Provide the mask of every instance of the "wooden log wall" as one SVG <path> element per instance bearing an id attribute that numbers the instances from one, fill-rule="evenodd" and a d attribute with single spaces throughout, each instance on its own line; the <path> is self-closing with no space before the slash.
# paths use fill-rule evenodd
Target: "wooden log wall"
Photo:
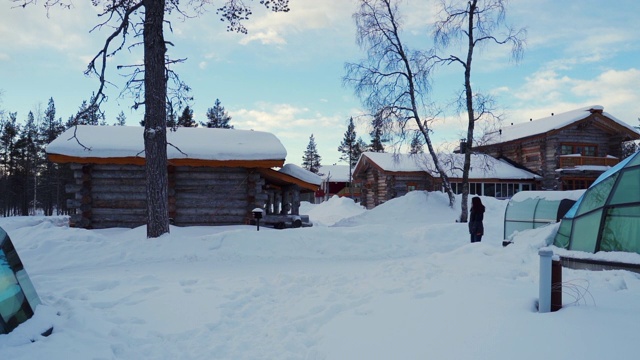
<path id="1" fill-rule="evenodd" d="M 363 196 L 364 204 L 367 209 L 372 209 L 378 205 L 379 201 L 378 196 L 379 192 L 378 175 L 378 171 L 376 168 L 370 167 L 366 172 L 365 188 L 363 190 Z"/>
<path id="2" fill-rule="evenodd" d="M 252 217 L 252 210 L 256 207 L 264 207 L 268 200 L 268 195 L 264 189 L 265 181 L 256 170 L 243 168 L 169 167 L 169 214 L 174 224 L 179 226 L 200 225 L 218 225 L 247 223 Z M 71 168 L 74 172 L 74 182 L 67 185 L 66 191 L 75 196 L 67 202 L 68 207 L 75 210 L 75 214 L 71 216 L 70 225 L 83 228 L 134 227 L 146 224 L 147 219 L 145 173 L 143 166 L 123 165 L 71 164 Z"/>
<path id="3" fill-rule="evenodd" d="M 85 228 L 134 227 L 146 224 L 146 204 L 145 175 L 143 167 L 132 165 L 108 165 L 70 164 L 74 174 L 74 183 L 67 186 L 67 193 L 74 193 L 74 199 L 67 202 L 68 207 L 75 210 L 75 214 L 71 216 L 71 225 Z"/>
<path id="4" fill-rule="evenodd" d="M 175 186 L 173 190 L 175 199 L 175 214 L 174 223 L 180 226 L 238 224 L 244 223 L 250 211 L 248 203 L 255 200 L 257 181 L 255 175 L 250 175 L 248 170 L 243 168 L 223 168 L 189 167 L 175 167 Z M 250 186 L 254 189 L 249 191 Z"/>

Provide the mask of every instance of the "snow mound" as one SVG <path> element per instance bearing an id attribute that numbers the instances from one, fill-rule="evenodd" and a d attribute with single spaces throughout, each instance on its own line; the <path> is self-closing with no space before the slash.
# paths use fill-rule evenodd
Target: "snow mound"
<path id="1" fill-rule="evenodd" d="M 354 217 L 342 220 L 334 225 L 339 226 L 354 226 L 366 224 L 395 223 L 421 223 L 425 224 L 448 223 L 454 223 L 459 215 L 459 211 L 454 204 L 454 208 L 449 207 L 449 202 L 446 194 L 437 192 L 413 191 L 401 197 L 392 199 L 366 212 Z"/>
<path id="2" fill-rule="evenodd" d="M 315 205 L 308 203 L 301 204 L 301 212 L 310 216 L 310 220 L 314 225 L 331 226 L 343 219 L 352 217 L 364 213 L 366 209 L 349 198 L 333 195 L 328 201 Z"/>

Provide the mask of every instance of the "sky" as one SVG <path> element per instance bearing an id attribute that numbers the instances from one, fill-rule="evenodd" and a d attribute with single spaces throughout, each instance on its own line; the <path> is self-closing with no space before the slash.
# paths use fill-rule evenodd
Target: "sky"
<path id="1" fill-rule="evenodd" d="M 365 54 L 355 43 L 355 25 L 351 15 L 357 7 L 355 0 L 290 0 L 290 13 L 270 13 L 254 1 L 254 13 L 246 25 L 249 34 L 228 33 L 212 5 L 208 13 L 183 21 L 174 14 L 170 18 L 172 32 L 165 30 L 165 38 L 173 44 L 169 49 L 170 56 L 187 60 L 173 68 L 192 89 L 194 117 L 198 121 L 206 121 L 206 112 L 218 98 L 232 118 L 231 122 L 237 129 L 252 129 L 272 132 L 281 140 L 288 152 L 287 161 L 298 165 L 313 133 L 323 165 L 339 163 L 338 149 L 350 117 L 355 117 L 357 134 L 369 143 L 370 120 L 351 87 L 343 85 L 344 63 L 359 61 Z M 610 2 L 602 0 L 575 1 L 513 0 L 508 3 L 507 23 L 528 29 L 523 59 L 515 63 L 506 47 L 485 46 L 475 54 L 472 81 L 475 91 L 492 94 L 505 124 L 522 122 L 591 105 L 602 105 L 606 112 L 636 127 L 640 116 L 640 67 L 637 63 L 640 54 L 640 26 L 635 16 L 640 10 L 640 4 L 633 0 Z M 0 110 L 18 113 L 18 119 L 24 122 L 29 111 L 43 112 L 50 97 L 54 99 L 58 116 L 65 120 L 76 113 L 83 100 L 88 100 L 99 84 L 97 79 L 83 74 L 89 61 L 101 47 L 108 32 L 107 28 L 90 30 L 98 23 L 97 10 L 89 1 L 74 0 L 72 9 L 52 8 L 48 15 L 41 2 L 23 9 L 8 0 L 1 0 L 0 8 Z M 443 110 L 433 127 L 433 140 L 441 148 L 449 148 L 462 137 L 465 125 L 452 105 L 464 82 L 462 68 L 452 65 L 438 69 L 433 73 L 431 99 Z M 139 47 L 125 49 L 109 63 L 107 77 L 112 84 L 106 90 L 109 99 L 103 108 L 110 124 L 122 110 L 129 125 L 137 125 L 144 113 L 130 109 L 134 101 L 128 96 L 119 97 L 126 77 L 115 66 L 140 63 L 142 57 Z M 435 0 L 406 0 L 401 2 L 403 36 L 413 48 L 428 49 L 433 47 L 431 25 L 438 16 Z M 448 51 L 457 55 L 464 49 L 452 47 Z"/>
<path id="2" fill-rule="evenodd" d="M 638 353 L 637 329 L 640 318 L 640 276 L 628 271 L 562 270 L 562 308 L 555 312 L 539 313 L 536 305 L 541 297 L 539 250 L 545 249 L 561 255 L 640 263 L 639 254 L 618 252 L 591 254 L 549 247 L 559 224 L 514 233 L 511 246 L 502 247 L 502 227 L 507 200 L 482 197 L 486 210 L 482 242 L 470 244 L 467 224 L 454 222 L 460 210 L 449 208 L 446 193 L 414 191 L 367 211 L 349 199 L 335 197 L 316 205 L 303 202 L 300 210 L 314 222 L 314 227 L 280 230 L 246 225 L 226 226 L 171 227 L 171 233 L 155 239 L 146 239 L 145 227 L 92 230 L 69 228 L 65 216 L 0 217 L 0 225 L 9 235 L 41 301 L 34 317 L 0 338 L 0 352 L 4 359 L 84 360 L 89 359 L 248 359 L 301 359 L 312 360 L 355 359 L 488 359 L 499 360 L 524 359 L 635 359 Z M 0 268 L 0 283 L 13 280 Z M 53 325 L 53 333 L 47 338 L 38 335 Z"/>

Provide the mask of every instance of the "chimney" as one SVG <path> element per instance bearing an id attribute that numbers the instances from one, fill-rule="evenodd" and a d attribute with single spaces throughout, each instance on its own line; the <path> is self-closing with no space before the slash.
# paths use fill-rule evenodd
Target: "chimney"
<path id="1" fill-rule="evenodd" d="M 554 113 L 551 113 L 551 116 L 554 116 Z"/>
<path id="2" fill-rule="evenodd" d="M 460 154 L 465 154 L 466 152 L 467 144 L 465 139 L 460 139 L 460 144 L 459 146 L 460 150 Z"/>
<path id="3" fill-rule="evenodd" d="M 603 112 L 603 108 L 601 107 L 595 107 L 597 108 L 593 108 L 589 109 L 589 112 L 593 114 L 602 114 Z"/>

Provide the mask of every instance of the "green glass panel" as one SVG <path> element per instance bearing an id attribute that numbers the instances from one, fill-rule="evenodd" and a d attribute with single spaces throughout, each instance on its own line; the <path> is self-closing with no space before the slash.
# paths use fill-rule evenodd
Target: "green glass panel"
<path id="1" fill-rule="evenodd" d="M 514 232 L 519 231 L 529 230 L 534 228 L 533 223 L 531 222 L 513 222 L 505 221 L 505 232 L 504 236 L 507 240 Z"/>
<path id="2" fill-rule="evenodd" d="M 554 245 L 558 247 L 564 248 L 568 248 L 573 222 L 573 220 L 563 219 L 560 225 L 557 233 L 554 240 Z"/>
<path id="3" fill-rule="evenodd" d="M 635 156 L 626 166 L 628 167 L 633 166 L 640 165 L 640 152 L 638 152 L 635 154 L 630 156 Z"/>
<path id="4" fill-rule="evenodd" d="M 605 251 L 619 251 L 640 253 L 640 207 L 636 206 L 630 206 L 632 207 L 614 208 L 608 210 L 602 235 L 602 240 L 600 246 L 600 250 Z"/>
<path id="5" fill-rule="evenodd" d="M 584 196 L 576 214 L 578 216 L 598 208 L 604 206 L 606 201 L 615 182 L 619 174 L 620 173 L 615 173 L 606 179 L 591 187 L 585 192 Z"/>
<path id="6" fill-rule="evenodd" d="M 617 184 L 611 199 L 610 204 L 620 204 L 640 202 L 640 167 L 633 169 L 624 169 L 620 172 L 618 184 Z"/>
<path id="7" fill-rule="evenodd" d="M 534 216 L 535 221 L 541 223 L 555 223 L 556 221 L 558 209 L 561 200 L 540 200 L 540 201 L 536 209 L 536 212 Z"/>
<path id="8" fill-rule="evenodd" d="M 574 220 L 573 232 L 571 236 L 571 240 L 569 249 L 588 252 L 595 252 L 602 211 L 601 209 L 575 219 Z"/>
<path id="9" fill-rule="evenodd" d="M 7 333 L 14 329 L 33 315 L 33 309 L 39 302 L 37 296 L 15 249 L 9 237 L 4 230 L 0 228 L 0 334 Z"/>
<path id="10" fill-rule="evenodd" d="M 522 201 L 514 202 L 516 201 L 510 201 L 507 207 L 505 217 L 505 221 L 510 220 L 527 221 L 531 222 L 534 218 L 534 212 L 539 201 L 539 199 L 529 198 Z"/>

